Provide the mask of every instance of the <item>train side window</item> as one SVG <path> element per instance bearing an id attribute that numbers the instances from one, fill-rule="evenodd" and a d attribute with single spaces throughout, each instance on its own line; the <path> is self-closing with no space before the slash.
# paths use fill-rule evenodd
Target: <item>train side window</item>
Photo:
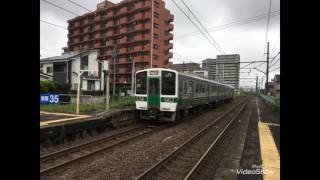
<path id="1" fill-rule="evenodd" d="M 188 86 L 188 94 L 192 94 L 193 90 L 193 82 L 191 81 L 189 81 Z"/>
<path id="2" fill-rule="evenodd" d="M 184 93 L 185 95 L 188 94 L 187 82 L 184 82 Z"/>
<path id="3" fill-rule="evenodd" d="M 179 81 L 179 94 L 182 94 L 183 92 L 183 82 L 181 81 Z"/>

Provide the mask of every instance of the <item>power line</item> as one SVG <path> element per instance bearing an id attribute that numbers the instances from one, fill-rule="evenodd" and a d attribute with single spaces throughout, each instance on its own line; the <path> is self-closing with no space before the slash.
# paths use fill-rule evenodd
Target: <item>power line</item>
<path id="1" fill-rule="evenodd" d="M 46 21 L 40 19 L 40 21 L 54 26 L 67 30 L 68 30 L 68 29 L 64 27 L 50 22 Z"/>
<path id="2" fill-rule="evenodd" d="M 58 8 L 70 13 L 77 16 L 81 16 L 79 14 L 75 13 L 64 8 L 55 4 L 45 0 L 42 0 L 42 1 L 52 5 Z"/>
<path id="3" fill-rule="evenodd" d="M 264 44 L 265 45 L 264 48 L 264 53 L 265 51 L 267 39 L 269 28 L 270 17 L 271 3 L 272 0 L 268 1 L 270 2 L 269 5 L 268 19 L 267 25 L 266 36 Z"/>
<path id="4" fill-rule="evenodd" d="M 279 67 L 268 72 L 272 72 L 277 70 L 280 69 L 280 65 Z"/>
<path id="5" fill-rule="evenodd" d="M 83 9 L 88 10 L 86 11 L 92 12 L 92 11 L 81 5 L 77 3 L 70 0 L 66 0 L 82 8 Z"/>
<path id="6" fill-rule="evenodd" d="M 200 21 L 197 17 L 192 11 L 189 7 L 185 2 L 184 0 L 181 0 L 184 5 L 189 11 L 201 26 L 205 31 L 211 39 L 224 54 L 225 54 L 224 50 L 223 50 L 219 44 L 218 44 L 207 30 L 205 27 Z"/>
<path id="7" fill-rule="evenodd" d="M 222 25 L 213 27 L 207 28 L 209 32 L 212 32 L 221 30 L 234 27 L 235 26 L 239 26 L 251 23 L 264 19 L 268 17 L 268 14 L 262 14 L 260 15 L 246 19 L 236 21 Z M 183 34 L 181 35 L 176 37 L 175 39 L 178 39 L 190 37 L 199 35 L 199 32 L 192 32 L 190 33 Z M 272 11 L 270 17 L 280 16 L 280 10 L 276 11 Z"/>
<path id="8" fill-rule="evenodd" d="M 276 64 L 280 59 L 280 57 L 279 57 L 274 64 L 271 65 L 270 68 Z"/>
<path id="9" fill-rule="evenodd" d="M 175 4 L 175 6 L 179 7 L 178 8 L 189 20 L 203 35 L 210 43 L 211 44 L 216 48 L 219 53 L 221 53 L 219 49 L 209 40 L 211 39 L 208 39 L 208 38 L 203 32 L 194 22 L 184 11 L 174 0 L 170 0 Z"/>
<path id="10" fill-rule="evenodd" d="M 279 51 L 276 56 L 272 58 L 272 59 L 269 63 L 271 64 L 274 59 L 280 54 L 280 51 Z"/>

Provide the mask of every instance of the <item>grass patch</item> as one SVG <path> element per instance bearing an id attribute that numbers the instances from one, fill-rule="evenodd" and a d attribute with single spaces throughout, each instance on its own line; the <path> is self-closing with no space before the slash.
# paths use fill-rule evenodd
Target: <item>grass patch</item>
<path id="1" fill-rule="evenodd" d="M 63 104 L 65 105 L 59 104 L 54 104 L 50 105 L 40 105 L 40 110 L 43 111 L 51 112 L 70 113 L 75 113 L 76 111 L 76 104 Z M 135 98 L 130 96 L 130 97 L 119 98 L 118 100 L 112 100 L 110 103 L 110 108 L 113 109 L 118 109 L 133 106 L 135 102 Z M 85 113 L 83 114 L 90 113 L 97 111 L 105 110 L 106 106 L 105 104 L 81 104 L 80 107 L 80 113 Z"/>

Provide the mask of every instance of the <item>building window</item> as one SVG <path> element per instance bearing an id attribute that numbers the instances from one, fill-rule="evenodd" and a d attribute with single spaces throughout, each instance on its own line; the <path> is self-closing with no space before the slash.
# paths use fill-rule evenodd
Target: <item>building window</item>
<path id="1" fill-rule="evenodd" d="M 169 40 L 164 40 L 164 44 L 167 45 L 169 44 Z"/>
<path id="2" fill-rule="evenodd" d="M 47 73 L 52 73 L 52 67 L 47 67 Z"/>
<path id="3" fill-rule="evenodd" d="M 127 20 L 130 21 L 134 19 L 133 15 L 129 15 L 128 17 L 127 15 Z"/>
<path id="4" fill-rule="evenodd" d="M 159 29 L 159 24 L 155 23 L 154 24 L 154 28 Z"/>
<path id="5" fill-rule="evenodd" d="M 154 49 L 158 49 L 160 47 L 156 44 L 154 44 Z"/>
<path id="6" fill-rule="evenodd" d="M 154 1 L 154 3 L 155 7 L 159 8 L 160 7 L 160 3 L 158 1 Z"/>
<path id="7" fill-rule="evenodd" d="M 132 47 L 128 47 L 127 52 L 130 52 L 128 53 L 133 52 L 134 48 Z"/>
<path id="8" fill-rule="evenodd" d="M 93 80 L 87 80 L 87 90 L 89 90 L 94 91 L 95 89 L 95 81 Z"/>
<path id="9" fill-rule="evenodd" d="M 118 27 L 114 29 L 114 34 L 119 34 L 120 32 L 120 28 Z"/>
<path id="10" fill-rule="evenodd" d="M 117 9 L 115 10 L 114 11 L 114 15 L 116 15 L 120 13 L 120 11 L 121 10 Z"/>
<path id="11" fill-rule="evenodd" d="M 154 39 L 159 39 L 159 35 L 155 33 L 154 34 Z"/>
<path id="12" fill-rule="evenodd" d="M 80 67 L 81 70 L 88 70 L 88 56 L 85 56 L 81 58 Z"/>
<path id="13" fill-rule="evenodd" d="M 133 4 L 129 4 L 131 5 L 128 5 L 127 9 L 128 7 L 128 11 L 130 11 L 134 9 L 134 5 Z"/>
<path id="14" fill-rule="evenodd" d="M 155 18 L 159 18 L 159 13 L 155 12 L 154 11 L 154 16 Z"/>
<path id="15" fill-rule="evenodd" d="M 158 56 L 157 55 L 153 55 L 153 60 L 158 60 Z"/>
<path id="16" fill-rule="evenodd" d="M 59 65 L 54 65 L 54 72 L 65 72 L 66 66 L 63 64 L 57 64 Z"/>
<path id="17" fill-rule="evenodd" d="M 135 25 L 131 24 L 129 25 L 128 26 L 128 30 L 129 32 L 134 30 L 134 26 Z"/>
<path id="18" fill-rule="evenodd" d="M 114 25 L 119 25 L 120 24 L 120 20 L 119 19 L 115 19 L 117 20 L 114 20 Z"/>
<path id="19" fill-rule="evenodd" d="M 132 35 L 128 35 L 127 38 L 127 42 L 131 42 L 134 38 L 134 36 Z"/>
<path id="20" fill-rule="evenodd" d="M 131 62 L 133 59 L 133 57 L 132 56 L 128 56 L 127 58 L 127 62 Z"/>

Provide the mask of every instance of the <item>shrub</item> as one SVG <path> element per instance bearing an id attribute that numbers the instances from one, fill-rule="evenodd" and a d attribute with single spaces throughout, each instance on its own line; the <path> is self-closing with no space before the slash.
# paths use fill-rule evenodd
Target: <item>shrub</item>
<path id="1" fill-rule="evenodd" d="M 57 89 L 56 88 L 55 84 L 51 81 L 40 81 L 40 93 L 48 93 L 53 92 Z"/>

